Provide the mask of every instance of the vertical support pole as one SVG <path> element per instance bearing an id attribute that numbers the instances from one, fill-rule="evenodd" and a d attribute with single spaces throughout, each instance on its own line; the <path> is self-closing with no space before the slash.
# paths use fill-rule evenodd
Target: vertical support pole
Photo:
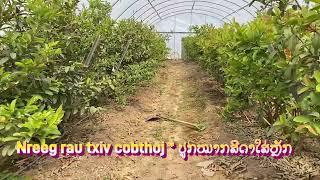
<path id="1" fill-rule="evenodd" d="M 174 35 L 174 55 L 175 57 L 176 49 L 176 33 Z M 176 16 L 175 15 L 174 28 L 174 32 L 176 32 Z"/>
<path id="2" fill-rule="evenodd" d="M 196 0 L 194 0 L 193 3 L 191 10 L 191 23 L 190 23 L 192 27 L 193 23 L 193 11 L 195 6 Z"/>

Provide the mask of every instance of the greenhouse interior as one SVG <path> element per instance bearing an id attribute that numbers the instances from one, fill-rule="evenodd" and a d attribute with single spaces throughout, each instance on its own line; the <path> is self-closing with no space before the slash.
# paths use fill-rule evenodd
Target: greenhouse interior
<path id="1" fill-rule="evenodd" d="M 320 180 L 320 0 L 80 0 L 0 0 L 0 180 L 36 179 L 43 180 L 59 179 L 139 180 Z"/>

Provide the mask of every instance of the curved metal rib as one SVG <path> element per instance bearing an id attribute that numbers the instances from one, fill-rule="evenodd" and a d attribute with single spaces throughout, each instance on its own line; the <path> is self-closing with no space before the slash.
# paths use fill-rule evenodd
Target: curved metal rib
<path id="1" fill-rule="evenodd" d="M 207 7 L 211 7 L 209 8 L 215 9 L 224 13 L 229 14 L 231 13 L 229 12 L 228 12 L 225 10 L 216 8 L 215 5 L 218 6 L 225 8 L 231 11 L 232 13 L 233 11 L 234 10 L 226 6 L 219 4 L 208 1 L 196 1 L 199 3 L 207 3 L 211 5 L 209 6 L 205 6 Z M 166 8 L 169 7 L 179 4 L 191 3 L 195 1 L 182 1 L 184 2 L 180 2 L 169 4 L 165 5 L 167 6 L 162 7 L 159 9 L 157 10 L 161 10 Z M 149 9 L 145 11 L 136 18 L 137 19 L 138 19 L 143 15 L 151 9 Z M 161 4 L 169 1 L 171 0 L 167 0 L 160 3 L 158 4 Z M 147 16 L 149 17 L 155 13 L 151 13 Z M 206 7 L 203 5 L 197 4 L 199 5 L 194 5 L 197 6 L 201 6 Z"/>
<path id="2" fill-rule="evenodd" d="M 116 19 L 116 20 L 118 19 L 134 5 L 141 0 L 136 0 L 128 6 Z M 235 5 L 236 6 L 240 8 L 242 8 L 239 4 L 232 2 L 228 0 L 223 0 L 225 1 Z M 244 10 L 248 13 L 253 17 L 255 16 L 249 11 L 245 9 L 242 10 Z M 113 5 L 114 6 L 121 0 L 117 0 Z M 134 13 L 131 17 L 135 15 L 135 13 L 141 10 L 142 8 L 139 9 L 139 10 Z M 246 2 L 248 1 L 243 0 L 240 1 L 248 3 Z M 142 6 L 143 7 L 144 7 L 149 4 L 148 2 L 146 5 Z M 254 5 L 253 7 L 257 10 L 258 10 Z M 159 3 L 158 4 L 164 3 L 163 2 L 163 1 Z M 230 9 L 233 11 L 233 9 L 229 8 Z M 157 1 L 155 0 L 151 2 Z M 210 1 L 209 1 L 209 2 L 213 3 Z M 156 7 L 156 5 L 153 6 Z"/>
<path id="3" fill-rule="evenodd" d="M 192 14 L 190 13 L 194 14 L 207 16 L 213 18 L 217 20 L 223 24 L 224 23 L 228 23 L 223 20 L 217 17 L 206 12 L 199 12 L 195 11 L 191 12 L 189 8 L 186 12 L 186 10 L 184 10 L 185 12 L 178 13 L 176 13 L 180 11 L 176 11 L 175 13 L 169 13 L 163 16 L 162 19 L 156 19 L 149 24 L 154 25 L 155 25 L 162 21 L 175 16 L 185 14 Z M 197 10 L 199 9 L 195 9 L 193 10 Z"/>
<path id="4" fill-rule="evenodd" d="M 191 9 L 187 8 L 188 7 L 193 7 L 191 6 L 178 6 L 176 7 L 169 8 L 164 10 L 166 11 L 162 11 L 160 12 L 159 10 L 159 14 L 161 15 L 165 12 L 169 12 L 171 10 L 177 9 L 179 8 L 186 7 L 186 8 L 187 9 L 182 9 L 185 10 L 191 10 L 192 13 L 192 10 L 200 10 L 210 13 L 214 14 L 220 17 L 222 18 L 220 19 L 225 19 L 230 22 L 231 22 L 231 20 L 226 18 L 223 18 L 226 16 L 215 12 L 216 11 L 209 11 L 205 9 L 197 9 L 195 8 Z M 141 21 L 145 22 L 147 20 L 148 22 L 153 20 L 156 16 L 153 15 L 152 17 L 148 16 L 144 19 Z M 199 7 L 201 7 L 205 7 L 216 10 L 216 8 L 204 6 L 201 6 Z M 171 13 L 178 12 L 180 11 L 173 11 L 175 12 L 171 12 Z M 199 5 L 195 6 L 198 7 L 200 6 Z M 159 17 L 158 19 L 160 19 Z"/>
<path id="5" fill-rule="evenodd" d="M 201 3 L 206 3 L 212 5 L 213 8 L 214 4 L 216 6 L 222 7 L 227 9 L 231 11 L 232 13 L 234 10 L 229 7 L 216 3 L 209 1 L 203 1 L 201 0 L 196 2 Z M 195 2 L 191 0 L 187 1 L 179 2 L 169 4 L 161 8 L 161 9 L 165 7 L 167 7 L 178 4 L 191 3 Z M 136 19 L 138 19 L 143 15 L 150 10 L 152 9 L 149 8 L 139 15 Z M 155 4 L 155 7 L 164 3 L 172 1 L 173 0 L 166 0 L 164 1 L 159 2 L 161 3 Z M 220 9 L 220 11 L 224 11 L 228 14 L 231 12 L 226 12 L 225 10 Z M 133 17 L 136 13 L 136 12 L 140 11 L 140 9 L 134 13 L 131 17 Z M 142 7 L 143 9 L 143 6 Z"/>

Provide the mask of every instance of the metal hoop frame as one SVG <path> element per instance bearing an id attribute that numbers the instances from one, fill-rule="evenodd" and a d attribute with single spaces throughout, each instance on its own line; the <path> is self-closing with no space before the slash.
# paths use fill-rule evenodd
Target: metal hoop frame
<path id="1" fill-rule="evenodd" d="M 217 6 L 218 7 L 222 7 L 233 12 L 234 10 L 227 6 L 216 3 L 209 1 L 203 0 L 205 1 L 201 0 L 200 1 L 196 1 L 198 3 L 203 3 L 208 4 L 213 7 Z M 173 3 L 167 5 L 157 10 L 165 9 L 165 8 L 179 4 L 189 3 L 193 3 L 195 4 L 195 2 L 194 0 L 188 0 L 190 1 L 185 1 Z M 151 11 L 151 8 L 150 8 L 146 10 L 139 15 L 136 19 L 138 19 L 142 16 L 146 14 L 150 9 Z M 155 4 L 155 7 L 159 5 L 163 4 L 167 2 L 170 2 L 170 0 L 167 0 L 163 1 L 159 2 L 161 3 Z M 143 6 L 134 13 L 132 14 L 130 18 L 134 17 L 134 15 L 147 5 L 147 4 L 144 6 Z M 219 10 L 221 11 L 225 11 L 226 10 L 220 9 Z M 226 12 L 227 14 L 231 12 Z M 200 6 L 198 5 L 196 5 L 196 6 Z M 152 12 L 151 15 L 153 14 Z"/>
<path id="2" fill-rule="evenodd" d="M 198 8 L 194 8 L 192 9 L 192 6 L 188 5 L 189 6 L 184 5 L 186 6 L 178 6 L 166 9 L 163 11 L 159 11 L 159 14 L 162 15 L 166 12 L 170 12 L 173 13 L 177 10 L 175 9 L 180 9 L 185 7 L 184 11 L 185 10 L 195 10 Z M 201 9 L 199 10 L 210 11 L 210 13 L 217 15 L 219 17 L 221 17 L 221 19 L 226 15 L 218 13 L 217 13 L 214 11 L 212 11 L 216 9 L 212 7 L 200 6 L 196 6 L 199 7 L 205 7 L 208 9 Z M 149 22 L 153 20 L 153 19 L 157 17 L 154 15 L 152 16 L 147 17 L 144 19 L 141 20 L 144 22 Z M 226 20 L 230 21 L 229 19 Z M 173 11 L 170 10 L 175 10 Z M 187 8 L 188 6 L 188 9 Z M 208 10 L 209 9 L 211 10 Z"/>
<path id="3" fill-rule="evenodd" d="M 216 6 L 222 7 L 232 12 L 234 10 L 226 6 L 219 4 L 208 1 L 203 1 L 201 0 L 196 2 L 203 3 L 209 4 L 209 6 L 206 6 L 216 10 L 220 11 L 224 13 L 228 14 L 231 12 L 225 11 L 227 10 L 217 8 Z M 186 1 L 174 3 L 172 3 L 158 9 L 158 11 L 163 10 L 163 9 L 167 10 L 169 9 L 165 9 L 179 4 L 191 3 L 195 1 L 194 0 L 192 1 Z M 136 19 L 138 19 L 143 15 L 151 9 L 148 9 L 139 15 Z M 171 1 L 169 0 L 165 0 L 160 3 L 155 5 L 156 6 L 157 6 L 164 3 L 169 2 Z M 204 7 L 204 5 L 197 4 L 199 5 L 194 5 L 195 7 L 200 6 Z M 152 13 L 147 16 L 147 17 L 151 17 L 149 16 L 154 15 L 154 13 Z M 135 15 L 133 14 L 130 18 L 131 18 Z"/>
<path id="4" fill-rule="evenodd" d="M 149 0 L 147 1 L 149 2 L 142 6 L 136 12 L 135 11 L 131 17 L 132 18 L 136 13 L 140 11 L 145 7 L 148 5 L 152 6 L 147 10 L 141 14 L 140 14 L 139 18 L 140 17 L 150 10 L 153 9 L 154 11 L 151 15 L 155 13 L 159 16 L 159 19 L 161 19 L 161 16 L 160 16 L 156 7 L 157 6 L 166 2 L 168 2 L 168 0 L 164 1 L 162 1 L 156 4 L 153 4 L 151 3 L 157 1 L 155 0 L 151 1 Z M 231 1 L 227 0 L 225 0 L 225 1 L 234 5 L 240 8 L 236 10 L 234 10 L 230 8 L 227 8 L 233 11 L 229 13 L 225 18 L 235 13 L 241 11 L 239 10 L 243 10 L 245 11 L 253 17 L 255 16 L 251 13 L 251 12 L 244 8 L 248 6 L 249 2 L 245 0 L 241 0 L 242 2 L 246 2 L 247 3 L 246 6 L 241 7 L 240 5 Z M 120 14 L 116 19 L 118 19 L 133 6 L 141 0 L 136 0 L 132 3 L 122 12 Z M 214 3 L 210 1 L 207 2 L 210 3 L 218 5 L 216 6 L 226 7 L 228 7 L 217 3 Z M 117 0 L 112 6 L 115 6 L 121 0 Z M 196 1 L 194 0 L 190 2 L 200 2 L 201 1 Z M 259 9 L 255 6 L 252 6 L 257 10 Z M 191 1 L 187 1 L 189 2 Z M 180 3 L 182 3 L 181 1 Z M 166 7 L 168 7 L 167 5 Z"/>
<path id="5" fill-rule="evenodd" d="M 169 12 L 165 14 L 162 15 L 163 18 L 161 19 L 157 18 L 151 21 L 149 21 L 149 24 L 154 24 L 156 22 L 164 20 L 164 18 L 168 16 L 169 15 L 175 14 L 178 13 L 178 14 L 182 12 L 187 12 L 191 14 L 195 14 L 200 12 L 201 13 L 205 13 L 209 15 L 211 16 L 209 17 L 213 17 L 221 22 L 225 23 L 229 23 L 232 21 L 228 20 L 223 20 L 223 19 L 216 16 L 218 14 L 216 14 L 211 11 L 209 11 L 201 9 L 193 9 L 193 11 L 190 10 L 192 9 L 181 9 L 183 10 L 172 11 L 174 12 Z"/>
<path id="6" fill-rule="evenodd" d="M 186 14 L 191 14 L 191 11 L 185 11 L 187 12 L 175 13 L 170 15 L 162 18 L 162 20 L 155 21 L 151 23 L 151 25 L 155 25 L 159 23 L 163 20 L 165 20 L 175 16 Z M 194 14 L 206 16 L 213 18 L 221 22 L 221 23 L 225 23 L 224 21 L 218 18 L 207 13 L 197 12 L 192 12 L 192 14 Z"/>

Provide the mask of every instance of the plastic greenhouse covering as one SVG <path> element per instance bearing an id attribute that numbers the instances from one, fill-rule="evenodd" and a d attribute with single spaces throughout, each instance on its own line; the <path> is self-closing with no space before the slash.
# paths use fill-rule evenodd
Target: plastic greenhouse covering
<path id="1" fill-rule="evenodd" d="M 257 1 L 250 6 L 251 0 L 111 0 L 107 1 L 113 7 L 111 16 L 115 19 L 120 19 L 133 18 L 154 26 L 159 33 L 169 34 L 168 48 L 171 48 L 171 57 L 176 58 L 180 57 L 181 51 L 181 37 L 188 35 L 189 30 L 191 25 L 210 24 L 218 27 L 224 25 L 222 24 L 231 22 L 233 18 L 240 23 L 244 23 L 254 18 L 259 10 L 261 5 Z M 82 4 L 87 5 L 86 0 L 81 0 Z"/>

